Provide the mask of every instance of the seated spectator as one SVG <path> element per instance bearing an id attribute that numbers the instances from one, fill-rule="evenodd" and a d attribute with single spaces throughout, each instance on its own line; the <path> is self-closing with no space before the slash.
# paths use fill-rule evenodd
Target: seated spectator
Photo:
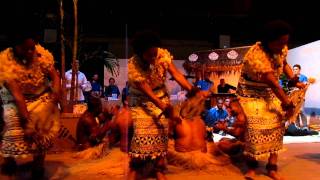
<path id="1" fill-rule="evenodd" d="M 98 74 L 94 74 L 92 78 L 91 85 L 92 86 L 92 90 L 91 94 L 97 97 L 101 97 L 102 93 L 102 87 L 100 83 L 99 82 L 99 78 Z"/>
<path id="2" fill-rule="evenodd" d="M 115 79 L 111 77 L 110 79 L 109 77 L 109 86 L 106 86 L 105 91 L 104 93 L 105 97 L 115 97 L 116 95 L 116 98 L 119 98 L 120 93 L 119 89 L 117 85 L 115 85 Z"/>
<path id="3" fill-rule="evenodd" d="M 218 86 L 218 93 L 231 93 L 230 89 L 231 90 L 236 90 L 236 87 L 233 86 L 224 82 L 226 81 L 224 79 L 220 79 L 220 84 Z"/>
<path id="4" fill-rule="evenodd" d="M 293 67 L 293 70 L 294 76 L 298 77 L 300 83 L 301 82 L 305 84 L 309 83 L 308 82 L 308 80 L 307 76 L 306 76 L 302 74 L 301 73 L 301 66 L 299 64 L 295 64 Z"/>
<path id="5" fill-rule="evenodd" d="M 208 112 L 205 118 L 205 124 L 210 127 L 214 127 L 214 125 L 220 121 L 225 121 L 228 116 L 228 112 L 224 109 L 223 110 L 223 106 L 224 102 L 223 99 L 218 99 L 217 101 L 217 105 L 216 107 L 212 107 Z"/>
<path id="6" fill-rule="evenodd" d="M 227 123 L 227 126 L 230 127 L 231 127 L 235 120 L 235 117 L 236 116 L 232 115 L 232 110 L 230 105 L 231 99 L 228 97 L 226 97 L 224 101 L 224 106 L 226 110 L 228 113 L 228 115 L 226 119 Z"/>
<path id="7" fill-rule="evenodd" d="M 210 89 L 213 84 L 213 83 L 209 78 L 209 74 L 206 73 L 205 76 L 205 78 L 201 80 L 202 79 L 197 80 L 194 85 L 195 86 L 199 88 L 201 90 L 206 91 Z"/>

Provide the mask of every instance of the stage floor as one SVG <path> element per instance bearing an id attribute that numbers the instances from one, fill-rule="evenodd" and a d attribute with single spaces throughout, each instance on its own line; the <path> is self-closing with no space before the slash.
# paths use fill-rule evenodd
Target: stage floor
<path id="1" fill-rule="evenodd" d="M 282 175 L 286 177 L 286 179 L 293 180 L 299 180 L 303 179 L 312 180 L 318 180 L 320 176 L 320 143 L 301 143 L 297 144 L 285 144 L 285 152 L 281 153 L 279 160 L 279 169 Z M 79 160 L 73 159 L 70 152 L 66 152 L 62 154 L 52 154 L 48 155 L 46 163 L 47 175 L 48 179 L 67 179 L 65 180 L 82 179 L 98 180 L 105 179 L 123 179 L 124 176 L 112 177 L 104 171 L 103 166 L 105 167 L 107 160 L 99 160 L 95 162 L 79 162 Z M 203 180 L 210 179 L 221 179 L 236 180 L 243 179 L 242 171 L 244 171 L 245 167 L 243 162 L 239 162 L 231 169 L 226 169 L 225 172 L 217 174 L 209 174 L 201 171 L 195 172 L 183 170 L 170 166 L 167 175 L 169 180 L 188 180 L 199 179 Z M 86 171 L 85 170 L 74 173 L 68 171 L 70 167 L 73 167 L 80 163 L 88 163 L 88 166 L 97 165 L 96 170 Z M 261 162 L 261 166 L 258 173 L 256 180 L 266 180 L 270 179 L 265 174 L 264 165 L 265 167 L 265 162 Z M 22 170 L 19 173 L 19 179 L 26 179 L 27 173 Z M 0 179 L 6 180 L 5 176 L 0 175 Z"/>

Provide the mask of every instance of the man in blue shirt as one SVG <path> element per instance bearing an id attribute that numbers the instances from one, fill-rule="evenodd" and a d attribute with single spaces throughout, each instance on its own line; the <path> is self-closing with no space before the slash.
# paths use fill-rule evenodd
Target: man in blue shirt
<path id="1" fill-rule="evenodd" d="M 201 90 L 202 90 L 206 91 L 210 89 L 210 88 L 213 84 L 213 82 L 209 79 L 209 75 L 207 74 L 205 74 L 205 78 L 201 80 L 196 81 L 194 85 L 195 86 L 199 88 Z"/>
<path id="2" fill-rule="evenodd" d="M 309 127 L 309 123 L 306 116 L 304 112 L 304 106 L 302 106 L 301 110 L 297 118 L 297 119 L 296 125 L 299 127 L 303 128 L 307 128 Z M 301 66 L 299 64 L 295 64 L 293 67 L 293 71 L 294 75 L 295 76 L 299 78 L 299 82 L 301 82 L 305 84 L 309 83 L 308 82 L 308 78 L 304 75 L 300 73 L 301 69 Z"/>
<path id="3" fill-rule="evenodd" d="M 115 85 L 115 79 L 111 77 L 110 79 L 109 77 L 109 87 L 108 85 L 105 89 L 105 96 L 108 97 L 112 97 L 114 93 L 115 95 L 116 93 L 117 98 L 119 97 L 120 93 L 119 89 L 117 85 Z"/>
<path id="4" fill-rule="evenodd" d="M 293 72 L 295 76 L 299 77 L 299 82 L 305 83 L 305 85 L 308 81 L 308 78 L 304 75 L 300 73 L 301 69 L 301 66 L 299 64 L 295 64 L 293 67 Z"/>
<path id="5" fill-rule="evenodd" d="M 217 102 L 217 106 L 210 109 L 207 114 L 205 118 L 205 122 L 207 126 L 212 127 L 219 121 L 225 121 L 225 120 L 228 116 L 228 112 L 224 109 L 223 108 L 223 103 L 224 103 L 223 99 L 218 99 Z"/>
<path id="6" fill-rule="evenodd" d="M 200 79 L 199 74 L 197 78 L 198 80 L 194 83 L 194 86 L 199 88 L 200 90 L 204 91 L 208 91 L 213 86 L 213 82 L 209 79 L 209 73 L 205 73 L 205 78 L 200 80 L 199 77 Z M 208 109 L 211 107 L 211 102 L 210 98 L 206 98 L 208 99 L 205 102 L 205 108 Z"/>
<path id="7" fill-rule="evenodd" d="M 196 82 L 195 81 L 195 86 L 199 88 L 201 90 L 209 90 L 213 83 L 211 81 L 205 80 L 200 80 Z"/>
<path id="8" fill-rule="evenodd" d="M 92 88 L 92 90 L 91 94 L 97 97 L 100 97 L 102 94 L 102 87 L 99 82 L 99 78 L 98 74 L 94 74 L 92 78 L 91 84 Z"/>

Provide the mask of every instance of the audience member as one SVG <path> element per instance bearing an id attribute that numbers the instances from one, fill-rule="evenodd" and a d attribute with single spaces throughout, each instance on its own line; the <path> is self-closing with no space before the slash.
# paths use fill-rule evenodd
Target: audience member
<path id="1" fill-rule="evenodd" d="M 109 84 L 110 85 L 106 86 L 105 91 L 104 93 L 105 97 L 109 97 L 118 98 L 120 94 L 120 93 L 119 89 L 117 85 L 115 85 L 115 80 L 112 76 L 110 79 L 109 77 Z"/>
<path id="2" fill-rule="evenodd" d="M 232 113 L 232 110 L 230 105 L 231 101 L 232 100 L 228 97 L 226 97 L 224 101 L 224 107 L 226 110 L 228 114 L 227 118 L 226 119 L 228 126 L 229 127 L 233 126 L 232 125 L 235 121 L 235 117 Z"/>
<path id="3" fill-rule="evenodd" d="M 225 121 L 228 116 L 228 113 L 223 107 L 224 102 L 223 99 L 218 99 L 217 101 L 217 105 L 216 107 L 212 107 L 208 112 L 205 118 L 205 124 L 210 127 L 214 127 L 216 123 L 218 123 L 220 121 Z"/>
<path id="4" fill-rule="evenodd" d="M 297 117 L 297 121 L 295 125 L 301 128 L 309 128 L 310 123 L 306 116 L 304 112 L 304 107 L 303 105 L 300 111 L 300 112 Z M 299 64 L 295 64 L 293 67 L 293 72 L 294 76 L 298 78 L 299 82 L 304 83 L 302 84 L 306 84 L 308 83 L 308 79 L 306 75 L 301 74 L 301 66 Z"/>
<path id="5" fill-rule="evenodd" d="M 84 96 L 83 91 L 90 91 L 91 89 L 91 87 L 90 82 L 88 82 L 86 77 L 85 74 L 79 71 L 79 60 L 76 60 L 75 65 L 76 74 L 75 79 L 76 77 L 75 83 L 75 87 L 74 91 L 75 96 L 75 100 L 79 102 L 83 102 L 85 101 L 85 97 Z M 65 73 L 66 84 L 67 94 L 67 100 L 70 100 L 71 90 L 72 72 L 72 68 Z M 78 85 L 76 88 L 76 81 Z"/>
<path id="6" fill-rule="evenodd" d="M 218 86 L 218 93 L 231 93 L 230 89 L 231 90 L 236 90 L 236 87 L 233 86 L 229 84 L 225 83 L 225 79 L 220 79 L 220 84 Z"/>
<path id="7" fill-rule="evenodd" d="M 200 90 L 204 90 L 205 91 L 210 89 L 210 88 L 213 84 L 213 83 L 209 78 L 209 74 L 207 73 L 205 73 L 205 75 L 204 79 L 199 79 L 195 82 L 194 86 L 198 87 Z"/>
<path id="8" fill-rule="evenodd" d="M 91 85 L 92 86 L 92 90 L 91 94 L 97 97 L 101 97 L 102 93 L 102 87 L 100 83 L 99 82 L 99 78 L 98 74 L 94 74 L 92 78 Z"/>

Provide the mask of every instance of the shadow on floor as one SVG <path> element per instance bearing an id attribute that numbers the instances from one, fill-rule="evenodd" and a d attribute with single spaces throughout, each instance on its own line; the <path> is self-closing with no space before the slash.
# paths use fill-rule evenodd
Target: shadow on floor
<path id="1" fill-rule="evenodd" d="M 307 154 L 297 155 L 296 157 L 301 159 L 305 159 L 308 160 L 313 161 L 320 164 L 320 153 L 305 153 Z"/>
<path id="2" fill-rule="evenodd" d="M 45 176 L 40 180 L 57 179 L 62 179 L 68 175 L 67 170 L 66 172 L 67 167 L 63 162 L 59 161 L 46 161 L 45 164 Z M 0 174 L 0 179 L 9 179 L 28 180 L 33 180 L 31 177 L 32 166 L 32 162 L 28 162 L 18 165 L 16 173 L 12 176 L 10 177 L 3 174 Z"/>

